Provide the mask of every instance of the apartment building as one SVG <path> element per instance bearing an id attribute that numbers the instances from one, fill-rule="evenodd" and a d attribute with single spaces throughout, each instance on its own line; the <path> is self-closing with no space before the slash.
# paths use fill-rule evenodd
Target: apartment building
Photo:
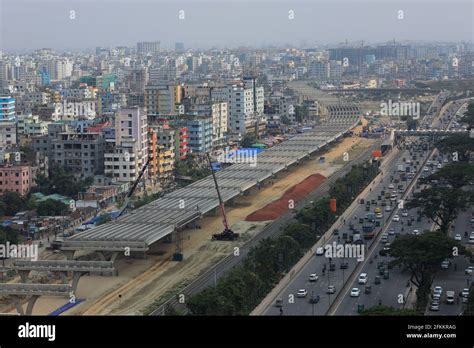
<path id="1" fill-rule="evenodd" d="M 0 166 L 0 196 L 7 192 L 16 192 L 23 196 L 27 195 L 32 188 L 36 186 L 35 177 L 36 179 L 36 168 L 29 166 L 20 166 L 7 165 L 3 166 Z"/>
<path id="2" fill-rule="evenodd" d="M 105 152 L 105 174 L 112 177 L 121 182 L 135 182 L 141 169 L 147 160 L 149 144 L 148 137 L 148 126 L 146 113 L 143 108 L 138 107 L 122 108 L 117 114 L 115 120 L 115 146 Z"/>
<path id="3" fill-rule="evenodd" d="M 177 85 L 170 84 L 168 85 L 150 85 L 145 87 L 145 98 L 144 102 L 148 113 L 163 114 L 168 114 L 177 113 L 179 110 L 179 105 L 181 104 L 183 95 L 183 90 L 181 86 Z"/>

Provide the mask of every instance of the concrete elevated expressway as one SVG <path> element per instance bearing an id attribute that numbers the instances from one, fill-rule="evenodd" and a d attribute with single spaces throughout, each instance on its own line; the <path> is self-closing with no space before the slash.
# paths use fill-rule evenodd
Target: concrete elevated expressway
<path id="1" fill-rule="evenodd" d="M 21 315 L 31 315 L 34 305 L 39 297 L 40 296 L 55 296 L 71 298 L 71 294 L 73 294 L 71 286 L 64 284 L 36 284 L 14 283 L 0 283 L 0 295 L 14 295 L 13 300 L 17 309 L 17 312 Z M 30 297 L 27 302 L 26 312 L 20 302 L 20 298 L 25 296 L 29 296 Z"/>
<path id="2" fill-rule="evenodd" d="M 128 248 L 136 254 L 146 253 L 150 245 L 166 237 L 170 238 L 173 232 L 193 225 L 196 220 L 207 214 L 215 215 L 219 204 L 211 175 L 183 188 L 170 193 L 113 221 L 71 237 L 64 241 L 62 249 L 67 255 L 68 259 L 73 259 L 75 250 L 86 250 L 99 252 L 104 258 L 112 252 L 112 261 L 121 252 Z M 341 138 L 359 123 L 359 117 L 335 117 L 328 120 L 323 124 L 306 133 L 299 134 L 284 142 L 270 148 L 258 155 L 256 163 L 244 163 L 234 164 L 216 173 L 223 199 L 228 205 L 232 205 L 234 199 L 244 194 L 250 194 L 261 186 L 276 178 L 278 174 L 325 149 L 330 144 Z"/>

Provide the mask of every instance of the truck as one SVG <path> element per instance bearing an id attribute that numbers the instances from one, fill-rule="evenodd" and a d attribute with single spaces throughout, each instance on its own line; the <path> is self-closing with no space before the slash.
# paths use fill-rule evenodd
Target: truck
<path id="1" fill-rule="evenodd" d="M 449 304 L 454 304 L 455 300 L 454 297 L 455 299 L 455 292 L 453 291 L 447 291 L 446 294 L 446 303 Z"/>

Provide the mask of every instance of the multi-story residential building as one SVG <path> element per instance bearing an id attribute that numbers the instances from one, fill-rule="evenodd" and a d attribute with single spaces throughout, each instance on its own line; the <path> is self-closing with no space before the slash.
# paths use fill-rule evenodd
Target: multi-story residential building
<path id="1" fill-rule="evenodd" d="M 0 96 L 0 121 L 5 120 L 12 120 L 14 119 L 16 115 L 15 110 L 15 99 L 10 96 Z"/>
<path id="2" fill-rule="evenodd" d="M 178 118 L 175 122 L 178 127 L 186 127 L 188 130 L 188 145 L 190 152 L 197 153 L 203 153 L 208 152 L 212 150 L 212 116 L 205 116 L 185 115 L 185 116 Z"/>
<path id="3" fill-rule="evenodd" d="M 0 150 L 3 150 L 11 148 L 17 145 L 17 126 L 16 122 L 15 122 L 4 121 L 0 122 Z"/>
<path id="4" fill-rule="evenodd" d="M 150 151 L 153 151 L 152 162 L 156 157 L 156 161 L 151 164 L 155 165 L 150 170 L 150 176 L 160 180 L 163 184 L 163 180 L 167 180 L 171 179 L 173 175 L 175 156 L 175 138 L 176 130 L 172 128 L 166 123 L 160 126 L 154 126 L 149 129 Z"/>
<path id="5" fill-rule="evenodd" d="M 81 133 L 67 131 L 59 133 L 57 138 L 51 140 L 51 163 L 56 165 L 61 166 L 75 174 L 76 177 L 83 178 L 96 175 L 100 175 L 104 173 L 104 154 L 105 142 L 100 133 L 91 133 L 93 132 Z"/>
<path id="6" fill-rule="evenodd" d="M 186 127 L 176 127 L 177 132 L 177 136 L 175 138 L 175 159 L 178 160 L 182 160 L 187 158 L 189 152 L 188 141 L 188 128 Z"/>
<path id="7" fill-rule="evenodd" d="M 148 155 L 148 126 L 146 113 L 143 108 L 137 107 L 123 108 L 116 116 L 115 123 L 115 147 L 105 153 L 105 174 L 113 177 L 122 182 L 131 182 L 135 181 L 143 165 L 146 163 Z"/>
<path id="8" fill-rule="evenodd" d="M 213 102 L 208 98 L 197 98 L 189 107 L 190 113 L 196 114 L 199 116 L 212 116 L 212 140 L 213 148 L 225 145 L 225 143 L 228 127 L 228 115 L 227 102 L 221 102 L 217 101 Z"/>
<path id="9" fill-rule="evenodd" d="M 326 61 L 315 61 L 310 64 L 308 71 L 309 78 L 314 79 L 318 81 L 326 81 L 330 80 L 330 63 Z"/>
<path id="10" fill-rule="evenodd" d="M 179 111 L 179 105 L 181 104 L 182 100 L 183 91 L 181 86 L 177 85 L 170 84 L 168 85 L 150 85 L 145 88 L 145 107 L 147 108 L 147 112 L 151 114 L 170 114 L 175 113 Z"/>
<path id="11" fill-rule="evenodd" d="M 36 179 L 36 167 L 26 166 L 21 166 L 5 165 L 0 167 L 0 196 L 7 192 L 18 192 L 21 196 L 25 196 L 32 188 L 36 186 L 35 177 Z"/>
<path id="12" fill-rule="evenodd" d="M 42 121 L 40 120 L 38 115 L 19 115 L 17 123 L 18 134 L 23 136 L 28 137 L 42 136 L 48 134 L 48 122 Z"/>

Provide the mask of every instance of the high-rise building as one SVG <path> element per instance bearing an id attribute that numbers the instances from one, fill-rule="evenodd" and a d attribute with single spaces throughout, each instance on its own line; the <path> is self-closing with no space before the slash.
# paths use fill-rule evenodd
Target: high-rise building
<path id="1" fill-rule="evenodd" d="M 16 114 L 15 109 L 15 99 L 10 96 L 0 96 L 0 121 L 5 120 L 11 120 L 15 119 Z"/>
<path id="2" fill-rule="evenodd" d="M 141 169 L 146 162 L 148 157 L 148 130 L 147 117 L 143 108 L 137 107 L 122 108 L 116 116 L 115 123 L 115 146 L 105 153 L 105 174 L 111 176 L 121 182 L 135 182 Z"/>
<path id="3" fill-rule="evenodd" d="M 140 54 L 155 54 L 159 52 L 160 48 L 160 41 L 156 41 L 154 42 L 138 42 L 137 45 L 137 53 Z"/>

